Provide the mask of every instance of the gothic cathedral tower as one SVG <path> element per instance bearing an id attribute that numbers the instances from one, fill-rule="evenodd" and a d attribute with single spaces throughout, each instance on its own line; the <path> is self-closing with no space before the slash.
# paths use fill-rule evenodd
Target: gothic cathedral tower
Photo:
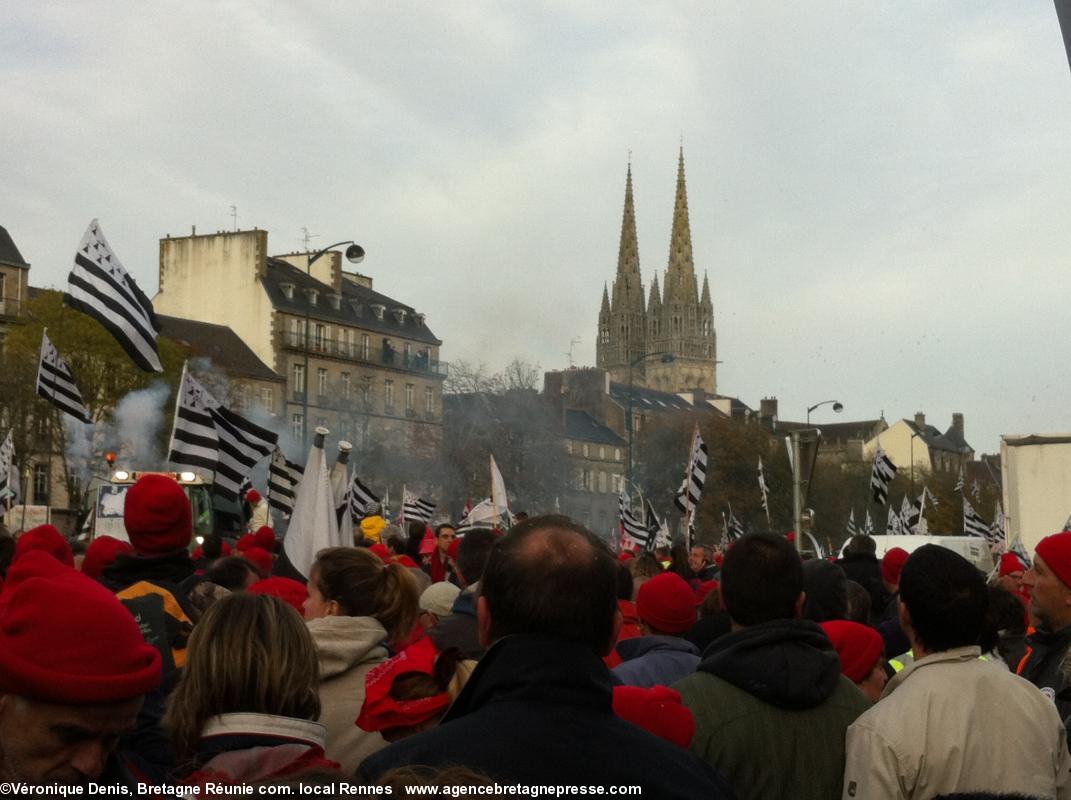
<path id="1" fill-rule="evenodd" d="M 634 384 L 669 392 L 702 389 L 711 394 L 716 394 L 716 338 L 709 284 L 705 276 L 700 294 L 694 267 L 682 148 L 679 155 L 677 183 L 668 262 L 660 293 L 658 275 L 654 275 L 645 309 L 639 266 L 630 165 L 627 175 L 625 205 L 617 272 L 612 298 L 604 291 L 597 341 L 597 365 L 610 372 L 611 380 L 624 383 L 629 381 L 629 364 L 634 364 L 632 378 Z M 656 353 L 673 355 L 672 360 L 654 357 Z M 653 357 L 640 360 L 647 353 Z"/>

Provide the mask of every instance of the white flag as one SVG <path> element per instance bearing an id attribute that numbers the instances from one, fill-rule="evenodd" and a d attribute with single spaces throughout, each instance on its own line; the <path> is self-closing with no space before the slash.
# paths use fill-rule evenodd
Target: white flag
<path id="1" fill-rule="evenodd" d="M 508 507 L 508 499 L 503 477 L 496 463 L 493 454 L 490 458 L 491 488 L 491 500 L 496 512 L 501 515 L 508 525 L 511 517 Z"/>
<path id="2" fill-rule="evenodd" d="M 329 547 L 342 546 L 336 514 L 335 503 L 330 480 L 330 474 L 323 446 L 322 436 L 318 434 L 310 450 L 304 474 L 297 488 L 293 511 L 284 541 L 284 550 L 290 562 L 301 575 L 308 578 L 318 552 Z"/>

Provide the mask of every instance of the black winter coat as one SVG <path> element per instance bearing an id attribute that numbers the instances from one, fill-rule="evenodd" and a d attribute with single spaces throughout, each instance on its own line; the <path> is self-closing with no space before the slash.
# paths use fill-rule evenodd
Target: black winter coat
<path id="1" fill-rule="evenodd" d="M 359 768 L 359 776 L 372 783 L 388 770 L 413 763 L 436 767 L 452 764 L 474 768 L 505 784 L 600 786 L 642 785 L 644 797 L 716 800 L 734 797 L 731 789 L 715 771 L 688 752 L 614 715 L 612 708 L 612 687 L 608 669 L 592 650 L 584 645 L 544 636 L 515 635 L 504 638 L 489 649 L 439 727 L 402 740 L 368 757 Z"/>
<path id="2" fill-rule="evenodd" d="M 1040 628 L 1026 638 L 1029 654 L 1019 674 L 1039 688 L 1051 699 L 1055 699 L 1056 708 L 1062 719 L 1067 719 L 1071 712 L 1071 698 L 1065 690 L 1068 684 L 1060 668 L 1071 644 L 1071 626 L 1067 626 L 1059 631 L 1053 632 Z"/>

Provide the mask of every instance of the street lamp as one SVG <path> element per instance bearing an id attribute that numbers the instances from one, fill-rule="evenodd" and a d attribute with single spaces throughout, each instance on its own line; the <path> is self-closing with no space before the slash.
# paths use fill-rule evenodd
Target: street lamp
<path id="1" fill-rule="evenodd" d="M 914 498 L 915 482 L 914 476 L 915 466 L 913 452 L 914 439 L 922 434 L 922 431 L 917 431 L 910 436 L 910 460 L 911 464 L 910 469 L 911 494 Z"/>
<path id="2" fill-rule="evenodd" d="M 306 295 L 306 307 L 304 325 L 304 349 L 302 407 L 302 419 L 303 449 L 308 449 L 308 399 L 310 387 L 309 363 L 310 305 L 308 295 Z M 308 258 L 306 266 L 306 272 L 311 278 L 311 267 L 313 263 L 325 254 L 342 245 L 348 245 L 345 251 L 345 256 L 350 263 L 359 263 L 365 258 L 365 249 L 351 240 L 344 240 L 317 251 Z"/>
<path id="3" fill-rule="evenodd" d="M 631 484 L 633 471 L 633 421 L 634 387 L 633 383 L 634 367 L 647 359 L 659 357 L 663 364 L 673 363 L 675 359 L 674 354 L 667 352 L 645 354 L 630 362 L 628 376 L 628 400 L 626 420 L 628 434 L 627 443 L 627 471 L 626 480 Z"/>
<path id="4" fill-rule="evenodd" d="M 823 405 L 830 404 L 832 405 L 832 410 L 837 413 L 841 412 L 843 409 L 843 405 L 839 402 L 835 400 L 826 400 L 815 404 L 807 408 L 807 423 L 809 426 L 810 416 L 811 412 Z"/>

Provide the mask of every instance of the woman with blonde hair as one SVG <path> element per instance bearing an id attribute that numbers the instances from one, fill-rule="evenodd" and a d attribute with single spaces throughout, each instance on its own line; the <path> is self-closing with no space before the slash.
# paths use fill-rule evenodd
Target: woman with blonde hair
<path id="1" fill-rule="evenodd" d="M 172 736 L 180 769 L 192 783 L 222 775 L 237 782 L 283 777 L 304 769 L 335 765 L 324 758 L 325 727 L 317 722 L 320 713 L 319 674 L 315 645 L 299 615 L 281 600 L 272 596 L 236 593 L 217 601 L 207 610 L 189 638 L 186 663 L 180 682 L 170 697 L 163 723 Z"/>
<path id="2" fill-rule="evenodd" d="M 363 759 L 385 746 L 386 742 L 379 733 L 362 730 L 355 723 L 365 699 L 365 677 L 370 669 L 388 658 L 390 645 L 405 641 L 413 628 L 418 614 L 419 595 L 416 581 L 407 568 L 397 563 L 385 564 L 367 549 L 340 547 L 321 550 L 309 573 L 309 597 L 305 604 L 305 618 L 318 652 L 322 682 L 319 693 L 327 735 L 327 755 L 340 763 L 345 772 L 353 775 Z"/>

